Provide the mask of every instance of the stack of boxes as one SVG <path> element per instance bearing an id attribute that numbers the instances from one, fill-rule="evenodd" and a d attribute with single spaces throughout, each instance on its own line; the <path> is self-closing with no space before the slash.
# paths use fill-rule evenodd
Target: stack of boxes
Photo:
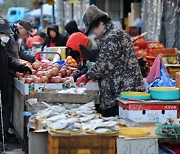
<path id="1" fill-rule="evenodd" d="M 131 12 L 128 13 L 128 23 L 129 27 L 132 27 L 134 22 L 136 19 L 141 17 L 141 3 L 136 3 L 138 2 L 134 3 L 131 3 Z"/>

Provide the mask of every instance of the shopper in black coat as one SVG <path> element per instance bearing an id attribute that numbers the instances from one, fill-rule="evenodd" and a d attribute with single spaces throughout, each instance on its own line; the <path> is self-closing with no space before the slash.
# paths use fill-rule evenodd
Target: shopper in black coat
<path id="1" fill-rule="evenodd" d="M 47 30 L 47 35 L 44 42 L 42 49 L 43 50 L 45 46 L 49 47 L 64 46 L 66 45 L 67 39 L 64 35 L 59 32 L 59 27 L 56 25 L 52 25 L 48 27 Z"/>

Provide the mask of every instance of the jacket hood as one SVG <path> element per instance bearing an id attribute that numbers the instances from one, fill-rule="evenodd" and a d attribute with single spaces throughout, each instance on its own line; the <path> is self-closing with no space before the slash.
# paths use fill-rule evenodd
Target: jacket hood
<path id="1" fill-rule="evenodd" d="M 70 35 L 76 32 L 80 32 L 80 30 L 78 28 L 77 24 L 75 20 L 72 20 L 65 25 L 65 29 L 69 35 Z"/>
<path id="2" fill-rule="evenodd" d="M 82 33 L 80 32 L 75 32 L 77 33 L 73 33 L 69 38 L 66 44 L 67 47 L 71 48 L 71 49 L 76 51 L 80 53 L 81 55 L 81 51 L 79 47 L 80 44 L 84 46 L 86 49 L 88 45 L 88 37 Z"/>
<path id="3" fill-rule="evenodd" d="M 55 31 L 58 36 L 59 32 L 59 28 L 58 25 L 52 25 L 47 28 L 47 33 L 49 37 L 50 35 L 49 33 L 50 31 L 51 30 Z"/>

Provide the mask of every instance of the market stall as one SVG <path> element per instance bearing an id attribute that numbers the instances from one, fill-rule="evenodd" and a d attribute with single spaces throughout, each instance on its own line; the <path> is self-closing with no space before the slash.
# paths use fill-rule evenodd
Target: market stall
<path id="1" fill-rule="evenodd" d="M 45 60 L 31 64 L 27 63 L 23 63 L 32 69 L 32 75 L 17 73 L 16 75 L 14 93 L 14 103 L 13 124 L 17 132 L 21 139 L 25 139 L 26 134 L 28 136 L 29 150 L 30 154 L 38 153 L 61 154 L 67 153 L 90 154 L 96 153 L 111 154 L 132 153 L 136 151 L 136 153 L 158 153 L 159 147 L 159 143 L 173 141 L 177 142 L 180 134 L 180 124 L 178 119 L 179 106 L 180 102 L 179 100 L 180 96 L 179 89 L 174 87 L 165 87 L 151 88 L 147 84 L 148 93 L 142 92 L 122 92 L 117 99 L 119 107 L 119 116 L 113 117 L 103 117 L 96 109 L 96 105 L 99 104 L 99 88 L 97 82 L 91 81 L 82 87 L 77 87 L 75 82 L 71 78 L 74 74 L 79 72 L 76 61 L 71 57 L 67 57 L 64 62 L 59 60 L 57 63 L 51 63 Z M 166 49 L 158 42 L 150 42 L 142 41 L 138 38 L 135 42 L 135 47 L 138 58 L 143 57 L 148 64 L 149 72 L 155 59 L 159 53 L 164 53 L 163 60 L 167 66 L 178 63 L 177 58 L 178 54 L 176 49 Z M 49 57 L 47 58 L 52 60 L 55 58 Z M 54 52 L 59 52 L 58 49 Z M 27 134 L 25 130 L 27 127 Z"/>

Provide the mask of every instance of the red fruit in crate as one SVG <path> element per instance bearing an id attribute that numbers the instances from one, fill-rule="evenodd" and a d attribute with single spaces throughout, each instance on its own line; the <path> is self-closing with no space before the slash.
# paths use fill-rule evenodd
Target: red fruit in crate
<path id="1" fill-rule="evenodd" d="M 36 74 L 36 76 L 42 78 L 40 77 L 44 76 L 44 73 L 42 71 L 38 71 Z"/>
<path id="2" fill-rule="evenodd" d="M 51 71 L 46 71 L 44 74 L 49 80 L 52 76 L 52 72 Z"/>
<path id="3" fill-rule="evenodd" d="M 48 82 L 48 78 L 45 76 L 44 76 L 40 79 L 42 79 L 42 83 L 47 83 Z"/>
<path id="4" fill-rule="evenodd" d="M 25 83 L 30 84 L 34 81 L 33 80 L 32 78 L 26 78 L 25 81 Z"/>
<path id="5" fill-rule="evenodd" d="M 136 52 L 140 50 L 139 46 L 136 46 L 134 47 Z"/>
<path id="6" fill-rule="evenodd" d="M 33 69 L 31 69 L 32 73 L 32 75 L 35 75 L 37 71 Z"/>
<path id="7" fill-rule="evenodd" d="M 62 78 L 62 74 L 60 73 L 57 75 Z"/>
<path id="8" fill-rule="evenodd" d="M 37 68 L 38 70 L 41 66 L 39 62 L 34 62 L 32 65 L 33 69 L 37 70 Z"/>
<path id="9" fill-rule="evenodd" d="M 42 68 L 43 69 L 47 68 L 48 63 L 47 65 L 47 63 L 43 63 L 41 64 Z"/>
<path id="10" fill-rule="evenodd" d="M 56 68 L 52 68 L 51 71 L 51 72 L 53 76 L 57 76 L 59 72 L 60 71 Z"/>
<path id="11" fill-rule="evenodd" d="M 36 79 L 35 77 L 33 81 L 35 84 L 40 83 L 41 83 L 41 79 L 39 77 L 36 77 Z"/>
<path id="12" fill-rule="evenodd" d="M 48 63 L 47 66 L 48 68 L 49 66 L 53 67 L 53 64 L 52 63 Z"/>
<path id="13" fill-rule="evenodd" d="M 53 77 L 50 79 L 50 83 L 55 83 L 55 81 L 56 77 Z"/>
<path id="14" fill-rule="evenodd" d="M 68 78 L 70 76 L 72 72 L 69 70 L 66 71 Z"/>
<path id="15" fill-rule="evenodd" d="M 52 66 L 48 66 L 47 69 L 47 70 L 51 70 L 53 67 Z"/>
<path id="16" fill-rule="evenodd" d="M 53 63 L 53 68 L 57 68 L 59 71 L 61 68 L 61 66 L 59 64 L 55 63 L 54 65 Z"/>
<path id="17" fill-rule="evenodd" d="M 20 82 L 21 80 L 24 84 L 26 79 L 22 77 L 20 80 Z"/>
<path id="18" fill-rule="evenodd" d="M 147 55 L 147 54 L 146 50 L 142 50 L 141 52 L 141 56 L 144 57 L 148 56 Z"/>
<path id="19" fill-rule="evenodd" d="M 69 66 L 62 66 L 61 69 L 66 70 L 70 69 L 67 67 Z"/>
<path id="20" fill-rule="evenodd" d="M 66 77 L 67 76 L 67 72 L 66 71 L 68 70 L 62 69 L 61 68 L 60 72 L 62 76 L 62 77 Z"/>
<path id="21" fill-rule="evenodd" d="M 63 81 L 61 77 L 57 76 L 56 76 L 54 80 L 54 83 L 62 83 L 62 81 Z"/>
<path id="22" fill-rule="evenodd" d="M 153 49 L 149 49 L 148 52 L 149 57 L 150 56 L 154 56 L 154 50 Z"/>

